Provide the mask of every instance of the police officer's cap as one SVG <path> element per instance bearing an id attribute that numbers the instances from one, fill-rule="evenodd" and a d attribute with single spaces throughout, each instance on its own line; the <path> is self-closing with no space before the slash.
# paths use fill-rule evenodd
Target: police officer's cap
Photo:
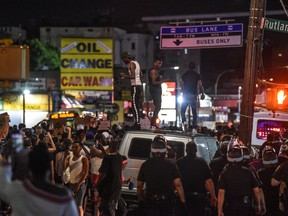
<path id="1" fill-rule="evenodd" d="M 239 146 L 241 145 L 239 141 L 236 139 L 232 140 L 231 140 L 228 145 L 227 154 L 227 160 L 230 162 L 241 162 L 243 159 L 243 152 L 241 147 Z"/>
<path id="2" fill-rule="evenodd" d="M 267 165 L 268 164 L 276 164 L 278 163 L 278 159 L 277 154 L 274 148 L 273 147 L 268 145 L 264 148 L 262 156 L 262 160 L 263 164 Z"/>
<path id="3" fill-rule="evenodd" d="M 158 135 L 154 137 L 153 141 L 156 141 L 161 140 L 167 144 L 167 139 L 162 135 Z"/>
<path id="4" fill-rule="evenodd" d="M 242 150 L 243 154 L 243 158 L 247 160 L 249 160 L 251 157 L 250 151 L 247 146 L 241 145 L 240 147 Z"/>

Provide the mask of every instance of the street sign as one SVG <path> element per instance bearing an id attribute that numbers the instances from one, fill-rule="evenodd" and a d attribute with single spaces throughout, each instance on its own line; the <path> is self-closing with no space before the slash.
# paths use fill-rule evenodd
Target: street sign
<path id="1" fill-rule="evenodd" d="M 262 18 L 261 26 L 262 30 L 263 28 L 267 30 L 275 31 L 284 33 L 288 33 L 288 22 L 286 21 L 279 20 L 267 18 Z"/>
<path id="2" fill-rule="evenodd" d="M 243 24 L 222 24 L 218 25 L 213 25 L 191 26 L 162 26 L 160 32 L 160 49 L 181 49 L 185 48 L 189 49 L 212 48 L 238 47 L 242 46 L 243 40 Z"/>

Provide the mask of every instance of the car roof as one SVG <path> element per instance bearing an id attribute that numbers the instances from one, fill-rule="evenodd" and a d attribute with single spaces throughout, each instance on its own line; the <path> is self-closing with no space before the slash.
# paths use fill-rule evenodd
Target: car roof
<path id="1" fill-rule="evenodd" d="M 154 130 L 144 129 L 146 130 L 135 131 L 137 130 L 130 131 L 126 131 L 126 133 L 133 134 L 141 134 L 145 135 L 146 134 L 150 134 L 172 136 L 179 136 L 183 137 L 183 136 L 188 138 L 199 137 L 209 137 L 214 138 L 208 135 L 198 133 L 194 134 L 191 133 L 193 132 L 185 132 L 178 130 L 164 130 L 160 129 Z"/>

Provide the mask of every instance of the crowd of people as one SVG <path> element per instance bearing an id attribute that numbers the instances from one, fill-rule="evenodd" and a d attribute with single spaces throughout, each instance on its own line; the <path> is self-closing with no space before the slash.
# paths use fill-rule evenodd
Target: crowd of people
<path id="1" fill-rule="evenodd" d="M 1 134 L 3 138 L 1 144 L 1 160 L 3 165 L 0 169 L 0 176 L 1 188 L 0 192 L 1 206 L 1 215 L 14 215 L 65 215 L 69 216 L 78 215 L 83 216 L 86 210 L 87 202 L 92 203 L 92 209 L 90 206 L 91 215 L 115 215 L 116 208 L 120 215 L 126 215 L 127 211 L 125 201 L 119 202 L 121 193 L 122 182 L 122 170 L 128 162 L 118 153 L 119 141 L 123 134 L 123 130 L 119 131 L 114 125 L 110 130 L 104 131 L 98 131 L 98 121 L 94 118 L 85 125 L 78 125 L 75 129 L 68 127 L 60 122 L 50 122 L 48 125 L 44 124 L 39 125 L 34 128 L 26 128 L 25 124 L 9 126 L 9 115 L 6 115 L 2 129 Z M 130 178 L 123 181 L 126 185 L 130 183 Z"/>
<path id="2" fill-rule="evenodd" d="M 85 125 L 79 125 L 74 129 L 56 122 L 38 126 L 32 129 L 26 128 L 24 124 L 10 126 L 8 114 L 1 130 L 2 142 L 2 148 L 0 174 L 0 188 L 1 211 L 9 215 L 12 211 L 14 215 L 44 215 L 85 215 L 88 200 L 92 203 L 91 214 L 96 215 L 126 216 L 128 211 L 125 201 L 121 196 L 122 184 L 129 184 L 137 179 L 137 191 L 139 207 L 135 215 L 161 215 L 165 216 L 206 215 L 230 216 L 243 215 L 263 215 L 270 216 L 287 215 L 287 193 L 288 141 L 284 141 L 276 134 L 270 133 L 257 154 L 237 139 L 237 130 L 227 129 L 218 134 L 219 150 L 209 164 L 204 159 L 197 157 L 197 145 L 192 141 L 186 144 L 186 155 L 178 160 L 169 153 L 171 149 L 165 137 L 159 135 L 154 138 L 151 145 L 151 157 L 142 164 L 138 176 L 126 179 L 121 175 L 127 164 L 127 158 L 118 153 L 119 144 L 124 131 L 115 126 L 107 131 L 99 131 L 96 119 L 90 121 Z M 198 132 L 211 133 L 203 128 L 197 128 Z"/>

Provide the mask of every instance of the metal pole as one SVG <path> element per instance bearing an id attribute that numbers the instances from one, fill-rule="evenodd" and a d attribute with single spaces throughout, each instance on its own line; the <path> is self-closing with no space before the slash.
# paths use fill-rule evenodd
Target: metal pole
<path id="1" fill-rule="evenodd" d="M 265 8 L 266 4 L 266 0 L 251 0 L 250 9 L 250 13 L 248 30 L 246 50 L 245 68 L 244 75 L 243 88 L 241 108 L 240 122 L 239 133 L 239 137 L 245 145 L 249 145 L 251 142 L 251 136 L 253 124 L 254 104 L 255 99 L 256 85 L 257 75 L 261 69 L 260 67 L 262 48 L 262 41 L 260 25 L 261 25 L 261 20 L 264 15 Z"/>
<path id="2" fill-rule="evenodd" d="M 222 72 L 217 76 L 217 77 L 214 87 L 214 91 L 216 97 L 217 95 L 218 83 L 221 76 L 226 73 L 231 73 L 235 71 L 233 70 L 227 70 Z"/>
<path id="3" fill-rule="evenodd" d="M 22 94 L 23 100 L 23 124 L 25 124 L 25 93 Z"/>

